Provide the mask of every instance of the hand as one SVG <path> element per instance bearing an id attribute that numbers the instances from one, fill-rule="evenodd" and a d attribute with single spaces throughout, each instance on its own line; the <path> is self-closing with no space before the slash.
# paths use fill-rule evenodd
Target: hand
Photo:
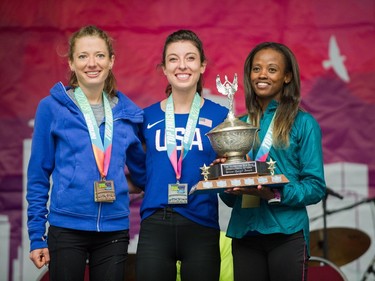
<path id="1" fill-rule="evenodd" d="M 48 265 L 50 261 L 49 251 L 48 248 L 44 248 L 40 249 L 36 249 L 30 252 L 29 257 L 36 267 L 39 269 L 44 266 L 48 266 Z"/>
<path id="2" fill-rule="evenodd" d="M 273 191 L 268 187 L 260 185 L 256 186 L 258 187 L 239 187 L 229 188 L 225 190 L 225 193 L 237 195 L 250 195 L 257 196 L 263 199 L 268 200 L 272 199 L 275 196 Z"/>
<path id="3" fill-rule="evenodd" d="M 213 161 L 210 165 L 211 166 L 216 165 L 214 164 L 224 163 L 228 160 L 227 159 L 226 157 L 221 157 L 223 158 L 218 158 Z"/>

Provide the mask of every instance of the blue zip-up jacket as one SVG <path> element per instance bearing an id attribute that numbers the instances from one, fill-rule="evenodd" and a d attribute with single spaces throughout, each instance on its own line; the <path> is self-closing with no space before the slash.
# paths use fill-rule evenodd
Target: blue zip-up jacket
<path id="1" fill-rule="evenodd" d="M 325 195 L 325 185 L 321 137 L 321 131 L 319 125 L 310 113 L 299 111 L 294 122 L 290 135 L 290 144 L 288 148 L 284 149 L 276 149 L 272 146 L 267 158 L 267 162 L 272 158 L 276 163 L 275 174 L 284 174 L 290 182 L 280 189 L 282 200 L 280 205 L 268 205 L 267 200 L 261 200 L 260 207 L 256 208 L 241 208 L 242 197 L 224 193 L 220 194 L 221 199 L 229 206 L 233 208 L 227 231 L 227 236 L 235 238 L 241 238 L 253 232 L 258 232 L 262 234 L 280 233 L 291 234 L 303 230 L 306 243 L 309 245 L 309 221 L 306 206 L 318 203 Z M 260 142 L 262 142 L 267 132 L 267 130 L 278 105 L 277 101 L 272 101 L 268 106 L 263 116 L 260 121 L 260 129 L 259 134 Z M 246 121 L 246 115 L 243 120 Z"/>
<path id="2" fill-rule="evenodd" d="M 125 174 L 125 167 L 127 167 L 135 184 L 142 187 L 145 182 L 145 154 L 138 136 L 138 129 L 143 120 L 143 111 L 121 92 L 117 93 L 118 103 L 112 108 L 113 116 L 113 139 L 110 163 L 106 179 L 114 181 L 116 200 L 111 203 L 98 203 L 94 201 L 94 182 L 101 179 L 94 155 L 88 129 L 82 112 L 67 92 L 68 88 L 59 81 L 51 90 L 49 96 L 40 101 L 36 113 L 34 131 L 32 141 L 31 155 L 28 167 L 27 181 L 28 221 L 28 230 L 31 243 L 31 250 L 48 247 L 44 238 L 47 219 L 50 225 L 79 230 L 104 232 L 124 230 L 129 229 L 129 205 L 128 186 Z M 104 134 L 105 124 L 104 119 L 99 128 L 102 139 Z M 46 203 L 50 197 L 49 207 Z"/>

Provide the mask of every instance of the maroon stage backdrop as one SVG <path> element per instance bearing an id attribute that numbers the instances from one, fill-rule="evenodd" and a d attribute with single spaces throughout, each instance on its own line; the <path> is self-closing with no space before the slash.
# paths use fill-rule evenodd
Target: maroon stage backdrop
<path id="1" fill-rule="evenodd" d="M 0 1 L 0 100 L 0 140 L 0 215 L 7 216 L 11 228 L 10 243 L 9 281 L 14 270 L 12 261 L 17 258 L 22 236 L 23 141 L 30 138 L 33 130 L 31 124 L 39 100 L 49 94 L 49 90 L 58 80 L 66 83 L 68 74 L 66 53 L 68 36 L 83 25 L 94 24 L 109 32 L 115 40 L 116 59 L 114 69 L 119 88 L 140 106 L 144 107 L 163 98 L 166 80 L 156 66 L 160 62 L 164 40 L 168 34 L 178 29 L 191 29 L 199 35 L 204 43 L 208 62 L 205 78 L 205 88 L 217 95 L 215 80 L 217 74 L 231 78 L 238 72 L 240 85 L 235 100 L 237 114 L 245 112 L 242 83 L 243 79 L 243 63 L 251 48 L 263 41 L 276 41 L 287 44 L 295 53 L 301 67 L 303 106 L 315 116 L 322 127 L 325 163 L 350 162 L 365 164 L 368 168 L 369 195 L 375 195 L 375 133 L 375 2 L 371 0 L 305 0 L 276 1 L 230 0 L 226 1 L 208 0 L 201 1 L 135 0 L 86 1 L 22 0 Z"/>

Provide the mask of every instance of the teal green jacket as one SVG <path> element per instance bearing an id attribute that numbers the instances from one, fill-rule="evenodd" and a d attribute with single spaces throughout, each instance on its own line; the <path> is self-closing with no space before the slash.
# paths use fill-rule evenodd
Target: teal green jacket
<path id="1" fill-rule="evenodd" d="M 306 206 L 318 203 L 325 195 L 326 186 L 324 176 L 322 147 L 321 140 L 322 139 L 321 130 L 319 125 L 312 115 L 306 112 L 299 111 L 297 115 L 290 134 L 290 144 L 288 148 L 284 149 L 276 149 L 272 146 L 267 159 L 268 162 L 271 159 L 276 162 L 275 174 L 284 174 L 290 182 L 280 189 L 281 195 L 281 203 L 277 205 L 268 205 L 267 201 L 261 199 L 260 206 L 255 208 L 241 208 L 242 196 L 231 195 L 222 192 L 220 196 L 226 205 L 233 208 L 227 231 L 227 236 L 234 238 L 241 238 L 250 232 L 256 231 L 262 234 L 280 233 L 291 234 L 303 230 L 304 235 L 307 247 L 309 250 L 309 221 Z M 259 139 L 261 143 L 265 135 L 278 105 L 277 101 L 272 101 L 260 121 Z M 243 120 L 246 121 L 246 115 Z"/>

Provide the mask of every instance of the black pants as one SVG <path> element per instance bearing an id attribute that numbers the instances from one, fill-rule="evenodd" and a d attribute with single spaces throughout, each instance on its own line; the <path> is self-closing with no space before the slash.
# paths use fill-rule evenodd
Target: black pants
<path id="1" fill-rule="evenodd" d="M 125 264 L 129 241 L 129 235 L 128 230 L 112 232 L 96 232 L 80 231 L 51 226 L 50 225 L 48 233 L 48 245 L 50 257 L 49 272 L 50 281 L 80 281 L 84 280 L 84 273 L 87 261 L 87 259 L 89 263 L 90 281 L 124 281 L 125 271 Z"/>
<path id="2" fill-rule="evenodd" d="M 234 269 L 234 281 L 247 281 L 251 280 L 258 281 L 300 281 L 307 280 L 307 258 L 306 245 L 302 231 L 290 235 L 278 234 L 247 236 L 241 239 L 232 239 L 232 249 Z"/>
<path id="3" fill-rule="evenodd" d="M 140 234 L 137 250 L 137 260 L 136 265 L 137 281 L 176 281 L 176 263 L 179 259 L 181 262 L 180 272 L 182 281 L 218 281 L 220 274 L 220 249 L 219 244 L 220 230 L 202 226 L 187 219 L 170 209 L 157 211 L 154 215 L 142 221 L 141 225 Z"/>

